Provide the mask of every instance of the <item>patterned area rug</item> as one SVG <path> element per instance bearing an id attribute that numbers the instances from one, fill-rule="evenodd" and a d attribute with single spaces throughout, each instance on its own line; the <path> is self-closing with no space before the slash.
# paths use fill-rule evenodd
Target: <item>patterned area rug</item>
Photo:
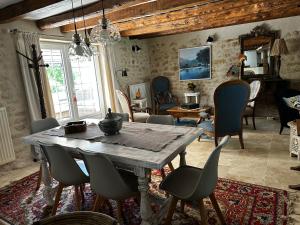
<path id="1" fill-rule="evenodd" d="M 287 192 L 283 190 L 234 181 L 220 178 L 215 193 L 228 225 L 284 225 L 288 224 L 288 213 L 289 209 L 288 202 L 291 201 Z M 36 173 L 5 187 L 0 190 L 0 217 L 11 224 L 20 225 L 29 224 L 42 218 L 48 216 L 49 210 L 45 205 L 45 201 L 42 196 L 41 188 L 36 194 L 34 191 L 37 179 L 37 173 Z M 198 209 L 190 203 L 185 209 L 185 213 L 179 213 L 179 205 L 174 215 L 172 224 L 181 225 L 187 225 L 200 224 L 200 217 Z M 164 200 L 165 196 L 163 192 L 157 189 L 161 179 L 157 171 L 152 174 L 152 181 L 150 190 L 152 198 L 152 207 L 154 211 L 158 211 L 160 206 Z M 140 224 L 139 208 L 133 199 L 127 199 L 124 205 L 125 224 L 136 225 Z M 70 187 L 65 189 L 62 195 L 62 202 L 59 206 L 58 213 L 69 212 L 74 210 L 74 190 Z M 220 224 L 208 198 L 205 202 L 207 210 L 210 225 L 218 225 Z M 87 184 L 85 191 L 85 203 L 82 210 L 90 210 L 95 197 Z M 116 204 L 111 200 L 112 208 L 107 208 L 101 211 L 116 218 Z M 25 213 L 24 208 L 28 213 L 25 219 Z"/>

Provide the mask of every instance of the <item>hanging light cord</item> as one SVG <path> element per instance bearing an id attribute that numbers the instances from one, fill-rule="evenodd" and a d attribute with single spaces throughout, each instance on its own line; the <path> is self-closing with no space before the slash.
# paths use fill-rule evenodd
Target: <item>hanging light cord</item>
<path id="1" fill-rule="evenodd" d="M 87 34 L 86 25 L 84 11 L 82 0 L 81 1 L 81 7 L 83 20 L 84 24 L 84 25 L 85 30 L 84 28 L 85 35 L 86 39 L 87 38 Z"/>
<path id="2" fill-rule="evenodd" d="M 77 34 L 77 30 L 75 17 L 75 13 L 74 9 L 73 0 L 71 0 L 72 4 L 72 10 L 74 25 L 76 35 Z"/>

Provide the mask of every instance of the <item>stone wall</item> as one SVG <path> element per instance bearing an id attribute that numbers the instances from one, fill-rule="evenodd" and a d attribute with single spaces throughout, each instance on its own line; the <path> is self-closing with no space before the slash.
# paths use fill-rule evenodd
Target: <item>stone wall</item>
<path id="1" fill-rule="evenodd" d="M 134 41 L 124 38 L 121 42 L 114 44 L 114 51 L 116 68 L 115 69 L 119 72 L 116 72 L 116 76 L 119 84 L 122 91 L 126 93 L 128 90 L 128 86 L 132 84 L 140 83 L 150 81 L 151 76 L 150 69 L 150 57 L 147 42 L 142 40 L 134 40 Z M 128 76 L 122 78 L 120 70 L 125 68 L 127 69 Z M 132 52 L 132 45 L 137 45 L 142 49 L 138 52 Z"/>
<path id="2" fill-rule="evenodd" d="M 213 105 L 213 94 L 214 90 L 219 84 L 228 79 L 226 73 L 232 64 L 238 64 L 238 57 L 240 50 L 240 46 L 238 38 L 240 35 L 248 33 L 256 26 L 262 24 L 262 22 L 259 23 L 252 23 L 232 26 L 208 30 L 162 37 L 153 38 L 147 40 L 149 48 L 151 74 L 152 78 L 158 75 L 168 76 L 172 83 L 172 92 L 178 96 L 183 102 L 183 94 L 187 89 L 187 81 L 179 81 L 178 50 L 182 48 L 202 46 L 206 44 L 206 40 L 209 35 L 216 35 L 217 39 L 212 45 L 212 80 L 193 81 L 196 85 L 201 94 L 201 103 L 206 104 Z M 267 21 L 264 22 L 270 25 L 271 29 L 281 31 L 281 37 L 285 38 L 288 47 L 291 52 L 287 55 L 282 57 L 282 62 L 281 77 L 284 79 L 296 79 L 300 80 L 300 16 L 287 18 Z"/>

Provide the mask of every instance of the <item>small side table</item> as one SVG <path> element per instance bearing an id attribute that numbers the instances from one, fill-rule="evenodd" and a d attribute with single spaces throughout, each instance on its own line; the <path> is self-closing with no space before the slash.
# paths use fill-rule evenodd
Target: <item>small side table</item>
<path id="1" fill-rule="evenodd" d="M 297 135 L 297 126 L 295 121 L 292 121 L 288 123 L 288 125 L 290 128 L 290 144 L 289 146 L 290 156 L 295 155 L 297 156 L 298 160 L 300 160 L 300 136 Z"/>
<path id="2" fill-rule="evenodd" d="M 131 100 L 131 103 L 134 104 L 138 104 L 140 108 L 147 108 L 148 107 L 147 104 L 147 98 L 142 98 L 140 99 L 135 99 Z"/>
<path id="3" fill-rule="evenodd" d="M 185 103 L 189 103 L 189 98 L 193 97 L 195 98 L 195 102 L 198 103 L 200 103 L 200 92 L 187 92 L 189 93 L 184 93 L 185 101 Z"/>

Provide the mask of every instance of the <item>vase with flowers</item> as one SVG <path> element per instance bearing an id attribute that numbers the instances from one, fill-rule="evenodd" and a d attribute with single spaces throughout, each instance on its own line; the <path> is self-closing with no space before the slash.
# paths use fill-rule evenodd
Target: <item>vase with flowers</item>
<path id="1" fill-rule="evenodd" d="M 196 86 L 193 82 L 189 82 L 191 83 L 188 83 L 188 90 L 192 92 L 194 92 L 196 87 Z"/>

